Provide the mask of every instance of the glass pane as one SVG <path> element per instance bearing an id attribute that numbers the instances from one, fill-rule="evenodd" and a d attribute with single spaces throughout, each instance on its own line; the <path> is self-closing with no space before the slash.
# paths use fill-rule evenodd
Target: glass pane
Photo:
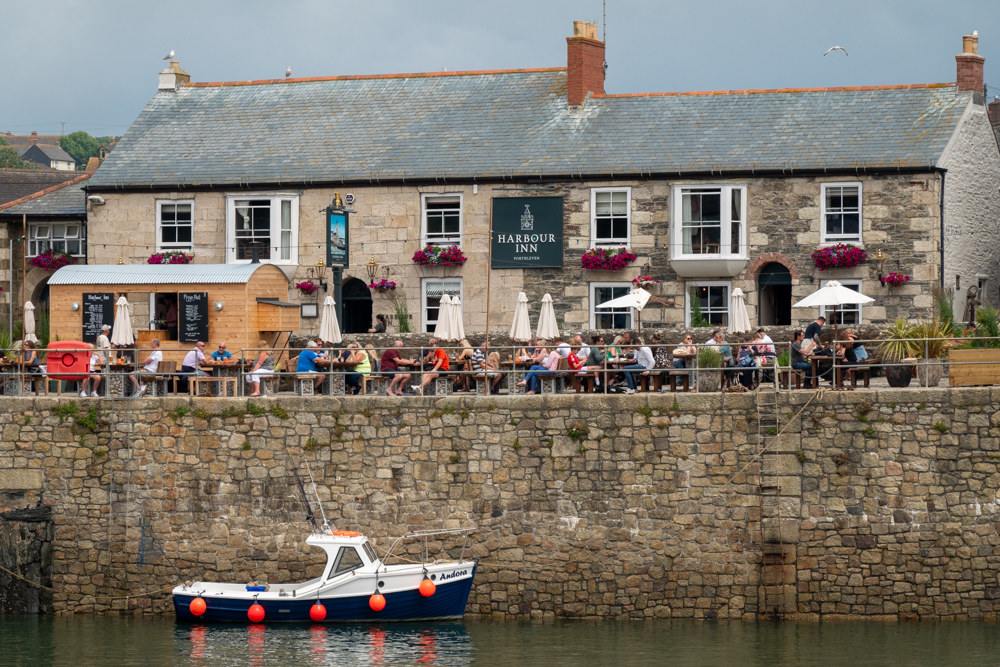
<path id="1" fill-rule="evenodd" d="M 180 226 L 176 228 L 176 241 L 182 243 L 191 243 L 192 239 L 192 230 L 190 226 Z"/>
<path id="2" fill-rule="evenodd" d="M 742 198 L 742 191 L 738 189 L 733 189 L 731 192 L 731 220 L 736 221 L 742 220 L 741 210 Z"/>
<path id="3" fill-rule="evenodd" d="M 175 206 L 175 220 L 189 222 L 191 221 L 191 204 L 179 204 Z"/>
<path id="4" fill-rule="evenodd" d="M 281 260 L 290 260 L 291 238 L 291 201 L 281 201 Z"/>
<path id="5" fill-rule="evenodd" d="M 161 224 L 173 224 L 175 220 L 175 207 L 172 205 L 162 205 L 160 209 L 161 215 Z"/>
<path id="6" fill-rule="evenodd" d="M 842 216 L 838 214 L 830 214 L 828 213 L 826 217 L 826 233 L 829 235 L 838 235 L 842 234 Z"/>
<path id="7" fill-rule="evenodd" d="M 613 238 L 618 239 L 623 241 L 627 239 L 628 222 L 626 218 L 613 218 L 612 231 Z"/>
<path id="8" fill-rule="evenodd" d="M 843 233 L 856 235 L 859 233 L 860 223 L 860 217 L 858 213 L 845 213 L 843 216 Z"/>
<path id="9" fill-rule="evenodd" d="M 727 288 L 723 286 L 717 286 L 709 288 L 709 307 L 714 309 L 723 308 L 726 306 L 726 294 Z"/>
<path id="10" fill-rule="evenodd" d="M 705 194 L 700 195 L 701 207 L 701 220 L 706 221 L 721 221 L 721 194 Z"/>
<path id="11" fill-rule="evenodd" d="M 741 223 L 735 220 L 731 222 L 731 228 L 730 251 L 732 254 L 737 255 L 741 253 Z"/>
<path id="12" fill-rule="evenodd" d="M 611 238 L 611 230 L 612 224 L 610 218 L 605 217 L 595 219 L 596 229 L 596 235 L 597 239 L 606 239 Z"/>
<path id="13" fill-rule="evenodd" d="M 596 208 L 595 215 L 608 215 L 611 211 L 611 193 L 607 192 L 600 192 L 595 194 Z"/>
<path id="14" fill-rule="evenodd" d="M 46 224 L 46 226 L 37 226 L 37 238 L 49 238 L 49 228 Z"/>
<path id="15" fill-rule="evenodd" d="M 456 213 L 448 213 L 444 216 L 443 227 L 445 233 L 452 234 L 456 234 L 459 232 L 460 224 L 460 216 Z"/>
<path id="16" fill-rule="evenodd" d="M 178 236 L 176 232 L 177 228 L 173 227 L 161 227 L 161 243 L 175 243 L 177 240 L 176 236 Z"/>
<path id="17" fill-rule="evenodd" d="M 611 213 L 617 215 L 627 215 L 628 210 L 627 209 L 627 192 L 612 192 L 612 200 Z"/>
<path id="18" fill-rule="evenodd" d="M 847 187 L 841 188 L 842 198 L 842 206 L 846 209 L 857 209 L 859 204 L 859 196 L 857 187 Z"/>
<path id="19" fill-rule="evenodd" d="M 73 238 L 78 237 L 79 229 L 79 225 L 67 225 L 66 227 L 65 236 L 68 238 Z"/>
<path id="20" fill-rule="evenodd" d="M 67 248 L 66 253 L 73 255 L 80 255 L 80 240 L 73 240 L 71 241 L 67 241 Z"/>

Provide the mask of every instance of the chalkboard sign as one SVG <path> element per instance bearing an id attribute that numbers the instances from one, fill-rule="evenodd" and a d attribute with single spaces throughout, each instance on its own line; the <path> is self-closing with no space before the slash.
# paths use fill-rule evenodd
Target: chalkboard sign
<path id="1" fill-rule="evenodd" d="M 115 302 L 113 293 L 82 293 L 82 300 L 82 341 L 96 344 L 97 338 L 101 333 L 103 324 L 113 326 Z"/>
<path id="2" fill-rule="evenodd" d="M 208 342 L 208 293 L 179 293 L 178 298 L 178 333 L 180 342 L 195 342 L 199 341 Z"/>

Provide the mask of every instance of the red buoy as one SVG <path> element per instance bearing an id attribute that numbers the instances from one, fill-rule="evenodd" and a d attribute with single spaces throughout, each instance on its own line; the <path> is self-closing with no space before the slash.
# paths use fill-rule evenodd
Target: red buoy
<path id="1" fill-rule="evenodd" d="M 436 590 L 436 586 L 434 582 L 427 578 L 426 578 L 419 584 L 419 591 L 421 595 L 425 597 L 429 597 L 433 596 Z"/>
<path id="2" fill-rule="evenodd" d="M 383 610 L 386 604 L 385 598 L 380 594 L 376 593 L 370 597 L 369 603 L 371 610 L 378 612 Z"/>
<path id="3" fill-rule="evenodd" d="M 260 623 L 264 619 L 265 615 L 265 611 L 263 607 L 255 602 L 249 609 L 247 614 L 250 621 L 254 623 Z"/>
<path id="4" fill-rule="evenodd" d="M 197 597 L 192 600 L 189 606 L 189 610 L 192 614 L 196 616 L 200 616 L 204 614 L 207 609 L 207 605 L 204 599 Z"/>
<path id="5" fill-rule="evenodd" d="M 324 620 L 326 616 L 326 608 L 321 604 L 317 601 L 310 609 L 309 614 L 311 619 L 316 622 L 319 622 Z"/>

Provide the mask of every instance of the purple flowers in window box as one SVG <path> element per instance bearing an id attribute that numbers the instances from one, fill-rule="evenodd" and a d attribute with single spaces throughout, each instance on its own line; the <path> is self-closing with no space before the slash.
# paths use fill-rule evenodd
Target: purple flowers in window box
<path id="1" fill-rule="evenodd" d="M 648 290 L 660 283 L 660 281 L 649 276 L 642 275 L 636 278 L 631 281 L 634 287 Z"/>
<path id="2" fill-rule="evenodd" d="M 622 247 L 617 249 L 597 248 L 593 248 L 584 253 L 581 259 L 582 265 L 584 269 L 593 270 L 621 270 L 638 259 L 637 255 L 631 252 L 629 248 Z"/>
<path id="3" fill-rule="evenodd" d="M 867 259 L 867 255 L 860 247 L 848 244 L 837 244 L 837 245 L 820 248 L 812 254 L 816 267 L 821 271 L 833 268 L 848 268 L 856 266 Z"/>
<path id="4" fill-rule="evenodd" d="M 882 285 L 899 286 L 903 285 L 911 280 L 910 276 L 896 272 L 892 272 L 885 276 L 880 278 Z"/>
<path id="5" fill-rule="evenodd" d="M 189 264 L 193 259 L 195 255 L 177 251 L 168 251 L 152 254 L 147 260 L 147 264 Z"/>
<path id="6" fill-rule="evenodd" d="M 384 278 L 371 283 L 367 286 L 381 294 L 387 292 L 387 291 L 396 289 L 397 284 L 393 281 Z"/>
<path id="7" fill-rule="evenodd" d="M 446 247 L 433 245 L 429 245 L 424 248 L 416 252 L 413 257 L 413 262 L 422 266 L 433 266 L 438 265 L 450 267 L 461 267 L 467 260 L 462 251 L 457 245 Z"/>
<path id="8" fill-rule="evenodd" d="M 49 249 L 38 255 L 29 259 L 28 262 L 31 266 L 43 269 L 50 272 L 55 271 L 74 262 L 75 258 L 67 254 Z"/>

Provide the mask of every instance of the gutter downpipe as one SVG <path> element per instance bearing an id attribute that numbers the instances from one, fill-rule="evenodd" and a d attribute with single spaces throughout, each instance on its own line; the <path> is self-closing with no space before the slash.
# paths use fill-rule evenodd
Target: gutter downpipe
<path id="1" fill-rule="evenodd" d="M 942 168 L 938 168 L 941 179 L 941 188 L 939 209 L 940 225 L 940 261 L 941 267 L 940 286 L 943 291 L 945 288 L 945 220 L 944 216 L 945 210 L 945 178 L 947 169 Z"/>

